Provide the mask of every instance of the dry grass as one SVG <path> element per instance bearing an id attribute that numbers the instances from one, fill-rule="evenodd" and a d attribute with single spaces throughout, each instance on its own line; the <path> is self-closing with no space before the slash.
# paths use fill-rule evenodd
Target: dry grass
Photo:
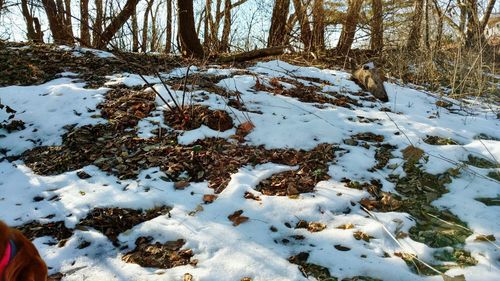
<path id="1" fill-rule="evenodd" d="M 461 47 L 452 46 L 447 48 L 443 48 L 439 50 L 432 50 L 425 49 L 410 53 L 403 50 L 392 50 L 384 53 L 381 62 L 389 75 L 401 81 L 423 86 L 430 90 L 434 91 L 441 94 L 446 94 L 450 97 L 458 99 L 467 98 L 480 98 L 486 101 L 494 103 L 500 102 L 500 56 L 498 47 L 494 48 L 489 46 L 486 46 L 479 50 L 466 49 Z"/>

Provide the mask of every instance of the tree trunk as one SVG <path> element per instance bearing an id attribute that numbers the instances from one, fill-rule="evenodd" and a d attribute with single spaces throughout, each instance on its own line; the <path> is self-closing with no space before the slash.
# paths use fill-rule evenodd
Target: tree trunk
<path id="1" fill-rule="evenodd" d="M 58 0 L 58 4 L 52 0 L 41 0 L 48 19 L 50 29 L 53 37 L 54 43 L 59 44 L 67 44 L 72 42 L 72 39 L 68 38 L 66 31 L 64 20 L 64 9 L 62 6 L 62 1 Z"/>
<path id="2" fill-rule="evenodd" d="M 339 40 L 339 42 L 336 48 L 340 54 L 347 54 L 351 48 L 354 38 L 359 17 L 360 10 L 363 2 L 363 0 L 351 0 L 348 8 L 346 17 Z"/>
<path id="3" fill-rule="evenodd" d="M 434 6 L 435 11 L 438 16 L 437 28 L 437 32 L 435 41 L 435 45 L 434 47 L 435 49 L 439 49 L 441 45 L 442 39 L 443 30 L 444 22 L 444 17 L 443 13 L 441 9 L 437 0 L 433 0 Z M 451 0 L 450 1 L 446 7 L 447 10 L 451 2 Z"/>
<path id="4" fill-rule="evenodd" d="M 90 38 L 89 23 L 89 13 L 88 6 L 89 0 L 80 0 L 80 14 L 81 18 L 80 27 L 80 41 L 83 46 L 91 46 Z"/>
<path id="5" fill-rule="evenodd" d="M 212 0 L 206 0 L 205 9 L 204 29 L 204 40 L 203 44 L 206 49 L 210 49 L 210 25 L 213 21 L 211 9 L 212 4 Z"/>
<path id="6" fill-rule="evenodd" d="M 211 35 L 211 45 L 218 48 L 219 43 L 218 40 L 218 33 L 220 25 L 221 19 L 222 21 L 223 14 L 221 11 L 222 0 L 217 0 L 216 2 L 215 9 L 215 21 L 210 25 Z"/>
<path id="7" fill-rule="evenodd" d="M 130 17 L 134 12 L 136 6 L 139 0 L 127 0 L 127 1 L 122 11 L 112 19 L 110 24 L 106 28 L 100 37 L 100 38 L 96 47 L 99 49 L 104 49 L 109 43 L 113 37 L 116 33 Z"/>
<path id="8" fill-rule="evenodd" d="M 74 37 L 72 26 L 72 22 L 71 5 L 71 0 L 65 0 L 65 17 L 64 21 L 66 29 L 66 31 L 69 37 L 70 37 L 73 41 Z"/>
<path id="9" fill-rule="evenodd" d="M 485 11 L 482 19 L 481 22 L 480 29 L 482 35 L 488 22 L 496 2 L 496 0 L 489 0 L 488 4 Z"/>
<path id="10" fill-rule="evenodd" d="M 465 28 L 467 16 L 467 12 L 466 3 L 463 2 L 468 0 L 459 0 L 458 3 L 458 4 L 460 11 L 460 15 L 459 28 L 462 33 L 465 33 Z"/>
<path id="11" fill-rule="evenodd" d="M 465 45 L 468 47 L 478 46 L 480 42 L 482 35 L 480 32 L 480 24 L 478 16 L 478 9 L 477 0 L 466 0 L 467 6 L 467 19 L 468 19 Z"/>
<path id="12" fill-rule="evenodd" d="M 102 33 L 102 29 L 104 24 L 103 21 L 103 4 L 102 0 L 95 0 L 96 10 L 96 16 L 93 27 L 93 45 L 94 47 L 98 45 L 99 44 Z"/>
<path id="13" fill-rule="evenodd" d="M 151 34 L 150 48 L 151 52 L 156 52 L 157 50 L 158 35 L 157 22 L 157 18 L 161 2 L 159 2 L 156 7 L 155 11 L 151 10 L 151 17 L 152 21 Z"/>
<path id="14" fill-rule="evenodd" d="M 221 42 L 219 49 L 220 52 L 228 52 L 229 50 L 229 37 L 231 29 L 231 0 L 225 0 L 224 11 L 224 23 L 222 35 Z"/>
<path id="15" fill-rule="evenodd" d="M 314 0 L 313 9 L 312 14 L 313 12 L 313 23 L 312 42 L 312 46 L 313 50 L 318 51 L 323 51 L 325 48 L 324 35 L 325 31 L 324 16 L 325 13 L 324 8 L 324 0 Z"/>
<path id="16" fill-rule="evenodd" d="M 430 31 L 429 14 L 429 0 L 425 0 L 425 34 L 424 39 L 425 45 L 427 49 L 430 49 L 430 34 L 429 36 Z"/>
<path id="17" fill-rule="evenodd" d="M 268 47 L 278 46 L 282 45 L 285 38 L 286 28 L 286 24 L 288 16 L 290 0 L 276 0 L 274 5 L 269 33 L 268 42 Z"/>
<path id="18" fill-rule="evenodd" d="M 36 42 L 43 43 L 43 31 L 42 33 L 40 22 L 38 18 L 37 17 L 33 17 L 34 29 L 35 27 L 36 40 L 33 40 Z"/>
<path id="19" fill-rule="evenodd" d="M 311 47 L 312 34 L 310 24 L 307 16 L 307 12 L 305 8 L 302 3 L 302 0 L 293 0 L 294 7 L 295 9 L 295 13 L 299 22 L 300 28 L 300 38 L 302 42 L 304 45 L 304 50 L 306 51 L 310 51 Z"/>
<path id="20" fill-rule="evenodd" d="M 134 8 L 134 11 L 132 15 L 131 14 L 132 41 L 132 51 L 134 52 L 138 52 L 139 50 L 139 31 L 137 17 L 136 8 Z"/>
<path id="21" fill-rule="evenodd" d="M 29 10 L 27 0 L 21 0 L 21 10 L 27 26 L 27 36 L 28 40 L 33 41 L 37 40 L 36 39 L 36 35 L 32 16 Z"/>
<path id="22" fill-rule="evenodd" d="M 166 1 L 167 7 L 167 14 L 166 33 L 166 38 L 165 53 L 169 53 L 171 52 L 172 40 L 172 0 L 168 0 Z"/>
<path id="23" fill-rule="evenodd" d="M 149 18 L 150 10 L 152 9 L 153 1 L 154 0 L 149 0 L 147 3 L 146 9 L 144 13 L 143 20 L 142 39 L 141 50 L 144 54 L 145 53 L 147 49 L 148 29 Z"/>
<path id="24" fill-rule="evenodd" d="M 414 11 L 413 13 L 411 27 L 409 35 L 407 42 L 406 47 L 408 51 L 413 51 L 419 48 L 421 36 L 421 28 L 423 16 L 423 8 L 424 0 L 415 0 L 414 5 Z"/>
<path id="25" fill-rule="evenodd" d="M 383 49 L 383 4 L 382 0 L 372 0 L 372 11 L 373 17 L 371 23 L 371 36 L 370 45 L 371 49 L 378 52 Z"/>
<path id="26" fill-rule="evenodd" d="M 197 33 L 196 35 L 193 7 L 193 0 L 183 0 L 181 1 L 177 1 L 178 11 L 178 29 L 181 51 L 183 56 L 189 57 L 204 58 L 204 52 L 199 40 Z"/>

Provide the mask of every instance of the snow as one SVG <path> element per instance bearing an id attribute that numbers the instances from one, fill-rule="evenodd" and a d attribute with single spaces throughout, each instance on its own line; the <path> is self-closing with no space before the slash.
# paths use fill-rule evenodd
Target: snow
<path id="1" fill-rule="evenodd" d="M 369 103 L 352 94 L 361 89 L 349 79 L 349 74 L 343 71 L 296 66 L 280 61 L 258 63 L 247 69 L 250 73 L 231 76 L 238 69 L 223 69 L 215 65 L 207 69 L 191 67 L 190 73 L 227 76 L 217 84 L 229 91 L 238 92 L 249 113 L 228 106 L 225 97 L 209 94 L 207 99 L 196 99 L 207 92 L 201 90 L 190 93 L 197 103 L 229 112 L 237 125 L 250 119 L 255 127 L 245 139 L 247 144 L 269 148 L 311 149 L 322 143 L 335 143 L 345 151 L 336 153 L 336 160 L 327 168 L 331 180 L 319 182 L 313 193 L 301 194 L 297 199 L 263 195 L 255 189 L 259 182 L 277 173 L 299 168 L 271 163 L 255 166 L 244 166 L 231 176 L 229 184 L 213 204 L 203 204 L 203 194 L 214 194 L 207 182 L 191 183 L 185 190 L 176 190 L 173 183 L 162 180 L 164 175 L 157 166 L 143 171 L 135 180 L 121 180 L 92 166 L 54 176 L 38 176 L 19 160 L 12 162 L 0 160 L 0 199 L 1 219 L 13 227 L 33 221 L 45 222 L 62 221 L 71 229 L 95 207 L 115 207 L 145 209 L 167 205 L 173 208 L 169 214 L 141 223 L 118 237 L 120 244 L 133 249 L 135 241 L 139 236 L 151 236 L 158 242 L 186 239 L 185 248 L 192 249 L 198 262 L 197 266 L 186 265 L 166 270 L 142 267 L 121 261 L 125 252 L 117 248 L 101 233 L 95 229 L 77 230 L 61 248 L 49 237 L 36 238 L 34 242 L 52 272 L 68 273 L 62 280 L 180 280 L 187 271 L 197 280 L 238 280 L 249 276 L 254 280 L 309 280 L 286 258 L 304 251 L 310 254 L 308 261 L 328 268 L 332 276 L 343 278 L 363 275 L 388 280 L 442 280 L 439 276 L 429 277 L 416 275 L 395 252 L 414 253 L 427 262 L 434 262 L 433 253 L 437 250 L 408 238 L 400 239 L 401 247 L 385 232 L 384 227 L 394 234 L 397 229 L 407 232 L 415 223 L 409 214 L 397 212 L 375 213 L 376 219 L 369 216 L 355 203 L 368 196 L 367 192 L 346 187 L 339 181 L 344 177 L 359 181 L 381 180 L 384 191 L 396 192 L 393 184 L 387 181 L 388 174 L 403 174 L 401 167 L 368 172 L 375 164 L 375 147 L 349 146 L 342 141 L 357 133 L 372 132 L 385 136 L 385 142 L 397 146 L 390 164 L 402 164 L 402 149 L 412 144 L 424 150 L 429 157 L 424 166 L 429 173 L 440 173 L 466 160 L 469 154 L 486 158 L 494 162 L 500 159 L 499 141 L 474 139 L 481 133 L 500 139 L 500 124 L 492 108 L 474 107 L 475 115 L 453 112 L 435 105 L 437 98 L 431 94 L 391 83 L 385 83 L 390 102 L 384 103 Z M 36 146 L 60 144 L 65 125 L 79 126 L 107 122 L 98 117 L 97 104 L 101 102 L 109 88 L 85 89 L 85 84 L 73 79 L 74 73 L 63 73 L 62 77 L 38 86 L 13 86 L 0 88 L 0 102 L 17 110 L 16 117 L 26 123 L 26 129 L 9 133 L 0 128 L 0 147 L 7 149 L 7 155 L 17 155 Z M 466 280 L 500 280 L 500 254 L 497 241 L 492 244 L 473 241 L 478 234 L 492 234 L 500 240 L 500 207 L 486 205 L 474 199 L 480 197 L 499 198 L 500 184 L 487 176 L 489 169 L 467 168 L 446 187 L 450 191 L 432 203 L 435 207 L 452 211 L 475 232 L 466 240 L 465 248 L 479 261 L 478 265 L 448 270 L 447 275 L 465 274 Z M 349 96 L 368 106 L 349 108 L 301 102 L 294 98 L 253 90 L 257 80 L 266 84 L 274 77 L 286 77 L 307 85 L 317 85 L 325 93 L 337 91 Z M 149 138 L 156 127 L 168 128 L 162 121 L 165 104 L 157 98 L 157 110 L 138 124 L 138 138 Z M 197 129 L 180 133 L 178 141 L 181 145 L 210 137 L 229 138 L 236 133 L 234 128 L 221 133 L 203 126 Z M 144 82 L 136 73 L 108 75 L 106 86 L 143 86 Z M 299 220 L 324 223 L 328 228 L 312 234 L 305 229 L 293 229 Z M 422 142 L 429 135 L 451 138 L 460 144 L 440 146 Z M 235 227 L 226 217 L 240 208 L 250 220 Z M 147 80 L 171 103 L 166 91 L 157 78 L 148 76 Z M 187 68 L 179 68 L 162 75 L 165 79 L 184 76 Z M 354 239 L 353 233 L 360 230 L 374 237 L 369 242 Z M 108 59 L 113 54 L 80 48 L 74 52 L 89 52 Z M 245 191 L 260 196 L 261 201 L 243 199 Z M 75 174 L 82 170 L 93 177 L 82 180 Z M 0 123 L 5 124 L 9 115 L 0 109 Z M 89 248 L 77 249 L 81 241 L 91 241 Z M 374 123 L 357 122 L 361 117 L 377 119 Z M 355 228 L 344 230 L 336 227 L 352 223 Z M 334 245 L 349 247 L 350 251 L 337 251 Z M 306 240 L 294 240 L 292 235 L 304 235 Z M 309 82 L 306 77 L 320 79 L 323 83 Z M 183 92 L 170 89 L 179 98 Z M 35 196 L 40 196 L 45 199 L 35 203 Z M 391 112 L 379 111 L 386 106 Z M 59 200 L 48 200 L 57 195 Z"/>
<path id="2" fill-rule="evenodd" d="M 80 126 L 105 122 L 105 120 L 97 117 L 98 113 L 95 109 L 96 105 L 103 101 L 103 96 L 108 90 L 107 88 L 93 89 L 84 89 L 85 83 L 81 83 L 74 79 L 68 78 L 59 78 L 37 86 L 12 86 L 0 88 L 0 99 L 2 103 L 8 105 L 13 109 L 17 111 L 15 119 L 25 121 L 27 129 L 13 132 L 0 138 L 0 147 L 8 150 L 8 155 L 16 155 L 36 146 L 57 145 L 61 143 L 61 136 L 65 131 L 64 126 L 69 125 Z M 0 110 L 0 124 L 8 123 L 8 115 L 5 110 Z"/>

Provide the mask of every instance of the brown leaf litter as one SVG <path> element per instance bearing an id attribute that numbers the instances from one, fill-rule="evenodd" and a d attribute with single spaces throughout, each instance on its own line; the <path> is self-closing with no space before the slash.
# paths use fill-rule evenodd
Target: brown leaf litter
<path id="1" fill-rule="evenodd" d="M 86 226 L 91 227 L 101 232 L 111 240 L 115 246 L 118 244 L 118 235 L 123 232 L 130 229 L 136 225 L 155 218 L 159 216 L 167 214 L 172 208 L 164 206 L 148 210 L 138 210 L 126 208 L 95 208 L 83 219 L 79 222 L 78 227 Z"/>
<path id="2" fill-rule="evenodd" d="M 220 110 L 212 110 L 205 106 L 197 105 L 185 106 L 179 113 L 178 109 L 174 109 L 174 111 L 168 111 L 164 112 L 164 120 L 166 124 L 173 128 L 180 130 L 191 130 L 199 128 L 202 124 L 214 130 L 221 131 L 225 131 L 233 127 L 233 120 L 226 111 Z"/>
<path id="3" fill-rule="evenodd" d="M 195 255 L 191 249 L 182 249 L 185 243 L 185 240 L 181 239 L 174 241 L 168 241 L 164 243 L 151 243 L 154 239 L 151 237 L 140 237 L 135 241 L 136 248 L 123 256 L 122 260 L 128 263 L 134 263 L 144 267 L 149 267 L 166 269 L 190 264 L 195 266 L 198 261 L 190 259 Z"/>

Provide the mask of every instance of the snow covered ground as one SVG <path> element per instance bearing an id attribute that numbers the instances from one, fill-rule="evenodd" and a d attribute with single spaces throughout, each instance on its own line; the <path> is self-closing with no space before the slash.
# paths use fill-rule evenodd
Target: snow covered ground
<path id="1" fill-rule="evenodd" d="M 433 174 L 443 173 L 452 168 L 460 168 L 460 174 L 445 186 L 450 191 L 431 203 L 458 216 L 474 232 L 466 240 L 464 247 L 477 261 L 477 265 L 451 269 L 445 273 L 450 276 L 464 275 L 466 280 L 500 280 L 500 243 L 474 240 L 480 235 L 491 235 L 500 240 L 500 208 L 497 203 L 486 205 L 475 198 L 492 198 L 498 202 L 500 183 L 487 175 L 499 171 L 500 147 L 500 122 L 497 118 L 498 107 L 475 105 L 463 110 L 457 101 L 445 100 L 452 105 L 448 109 L 435 105 L 438 100 L 434 95 L 391 83 L 385 84 L 390 101 L 386 103 L 364 100 L 356 94 L 362 90 L 343 71 L 294 66 L 282 61 L 256 63 L 244 73 L 235 69 L 223 69 L 216 66 L 196 69 L 197 73 L 228 76 L 217 83 L 219 87 L 238 93 L 248 111 L 241 111 L 228 105 L 224 97 L 201 90 L 190 93 L 196 103 L 228 112 L 235 122 L 235 127 L 222 133 L 205 126 L 181 133 L 177 141 L 184 146 L 207 137 L 231 138 L 239 124 L 249 120 L 256 126 L 245 138 L 247 145 L 263 146 L 267 149 L 312 149 L 322 143 L 336 144 L 347 152 L 338 154 L 328 169 L 329 180 L 319 182 L 313 191 L 295 197 L 262 195 L 256 188 L 259 183 L 277 173 L 298 168 L 271 163 L 241 167 L 212 204 L 203 204 L 203 195 L 215 193 L 206 182 L 192 183 L 184 189 L 174 189 L 174 182 L 165 182 L 165 173 L 156 167 L 143 170 L 136 179 L 122 180 L 91 165 L 78 170 L 50 176 L 37 175 L 20 160 L 0 161 L 0 218 L 13 227 L 34 221 L 44 223 L 61 221 L 72 230 L 93 208 L 110 207 L 145 209 L 166 205 L 173 208 L 169 213 L 139 224 L 118 235 L 118 248 L 102 233 L 92 228 L 78 228 L 62 247 L 50 236 L 36 238 L 34 242 L 50 269 L 48 273 L 62 272 L 65 280 L 181 280 L 186 272 L 198 280 L 240 280 L 247 277 L 253 280 L 316 280 L 311 275 L 308 279 L 288 258 L 303 252 L 309 253 L 308 263 L 321 265 L 339 279 L 364 276 L 385 280 L 442 280 L 442 276 L 418 276 L 396 253 L 414 254 L 430 265 L 441 264 L 433 255 L 440 250 L 413 240 L 409 236 L 393 238 L 397 232 L 407 233 L 416 222 L 409 214 L 402 212 L 365 212 L 358 202 L 369 195 L 367 191 L 349 188 L 341 181 L 345 178 L 361 182 L 380 180 L 383 191 L 397 194 L 394 183 L 388 180 L 389 175 L 404 176 L 402 150 L 410 145 L 418 146 L 427 156 L 419 161 L 424 170 Z M 0 102 L 17 111 L 15 119 L 23 120 L 27 128 L 9 133 L 0 127 L 0 147 L 6 156 L 18 155 L 31 148 L 44 145 L 60 145 L 69 125 L 82 126 L 108 122 L 99 116 L 96 107 L 104 98 L 109 88 L 89 89 L 74 75 L 67 75 L 38 86 L 12 86 L 0 88 Z M 167 269 L 147 268 L 123 261 L 122 256 L 135 247 L 136 238 L 149 235 L 160 243 L 180 239 L 186 240 L 184 248 L 192 250 L 197 263 Z M 307 103 L 292 97 L 256 90 L 256 83 L 271 86 L 275 76 L 319 87 L 318 96 L 338 92 L 359 102 L 359 106 L 341 107 L 330 104 Z M 376 147 L 355 146 L 345 141 L 355 134 L 367 132 L 383 135 L 385 143 L 397 147 L 386 168 L 374 171 Z M 149 138 L 158 126 L 169 128 L 162 122 L 165 105 L 157 98 L 157 109 L 138 123 L 138 138 Z M 145 83 L 136 74 L 108 75 L 107 88 L 118 85 L 141 86 Z M 496 168 L 480 168 L 465 164 L 470 154 L 497 163 Z M 322 223 L 326 228 L 318 233 L 294 227 L 300 220 Z M 455 145 L 433 145 L 423 141 L 429 136 L 436 136 L 455 141 Z M 249 220 L 236 226 L 227 217 L 239 209 Z M 147 77 L 164 97 L 169 96 L 157 78 Z M 181 77 L 186 69 L 176 69 L 163 77 Z M 0 108 L 0 124 L 7 124 L 9 114 Z M 261 201 L 244 199 L 246 191 L 259 196 Z M 358 230 L 372 237 L 366 241 L 355 237 Z M 82 170 L 92 177 L 86 180 L 76 175 Z M 285 89 L 297 87 L 285 82 L 279 82 Z M 82 241 L 91 243 L 79 250 Z M 180 97 L 183 91 L 170 89 Z"/>

